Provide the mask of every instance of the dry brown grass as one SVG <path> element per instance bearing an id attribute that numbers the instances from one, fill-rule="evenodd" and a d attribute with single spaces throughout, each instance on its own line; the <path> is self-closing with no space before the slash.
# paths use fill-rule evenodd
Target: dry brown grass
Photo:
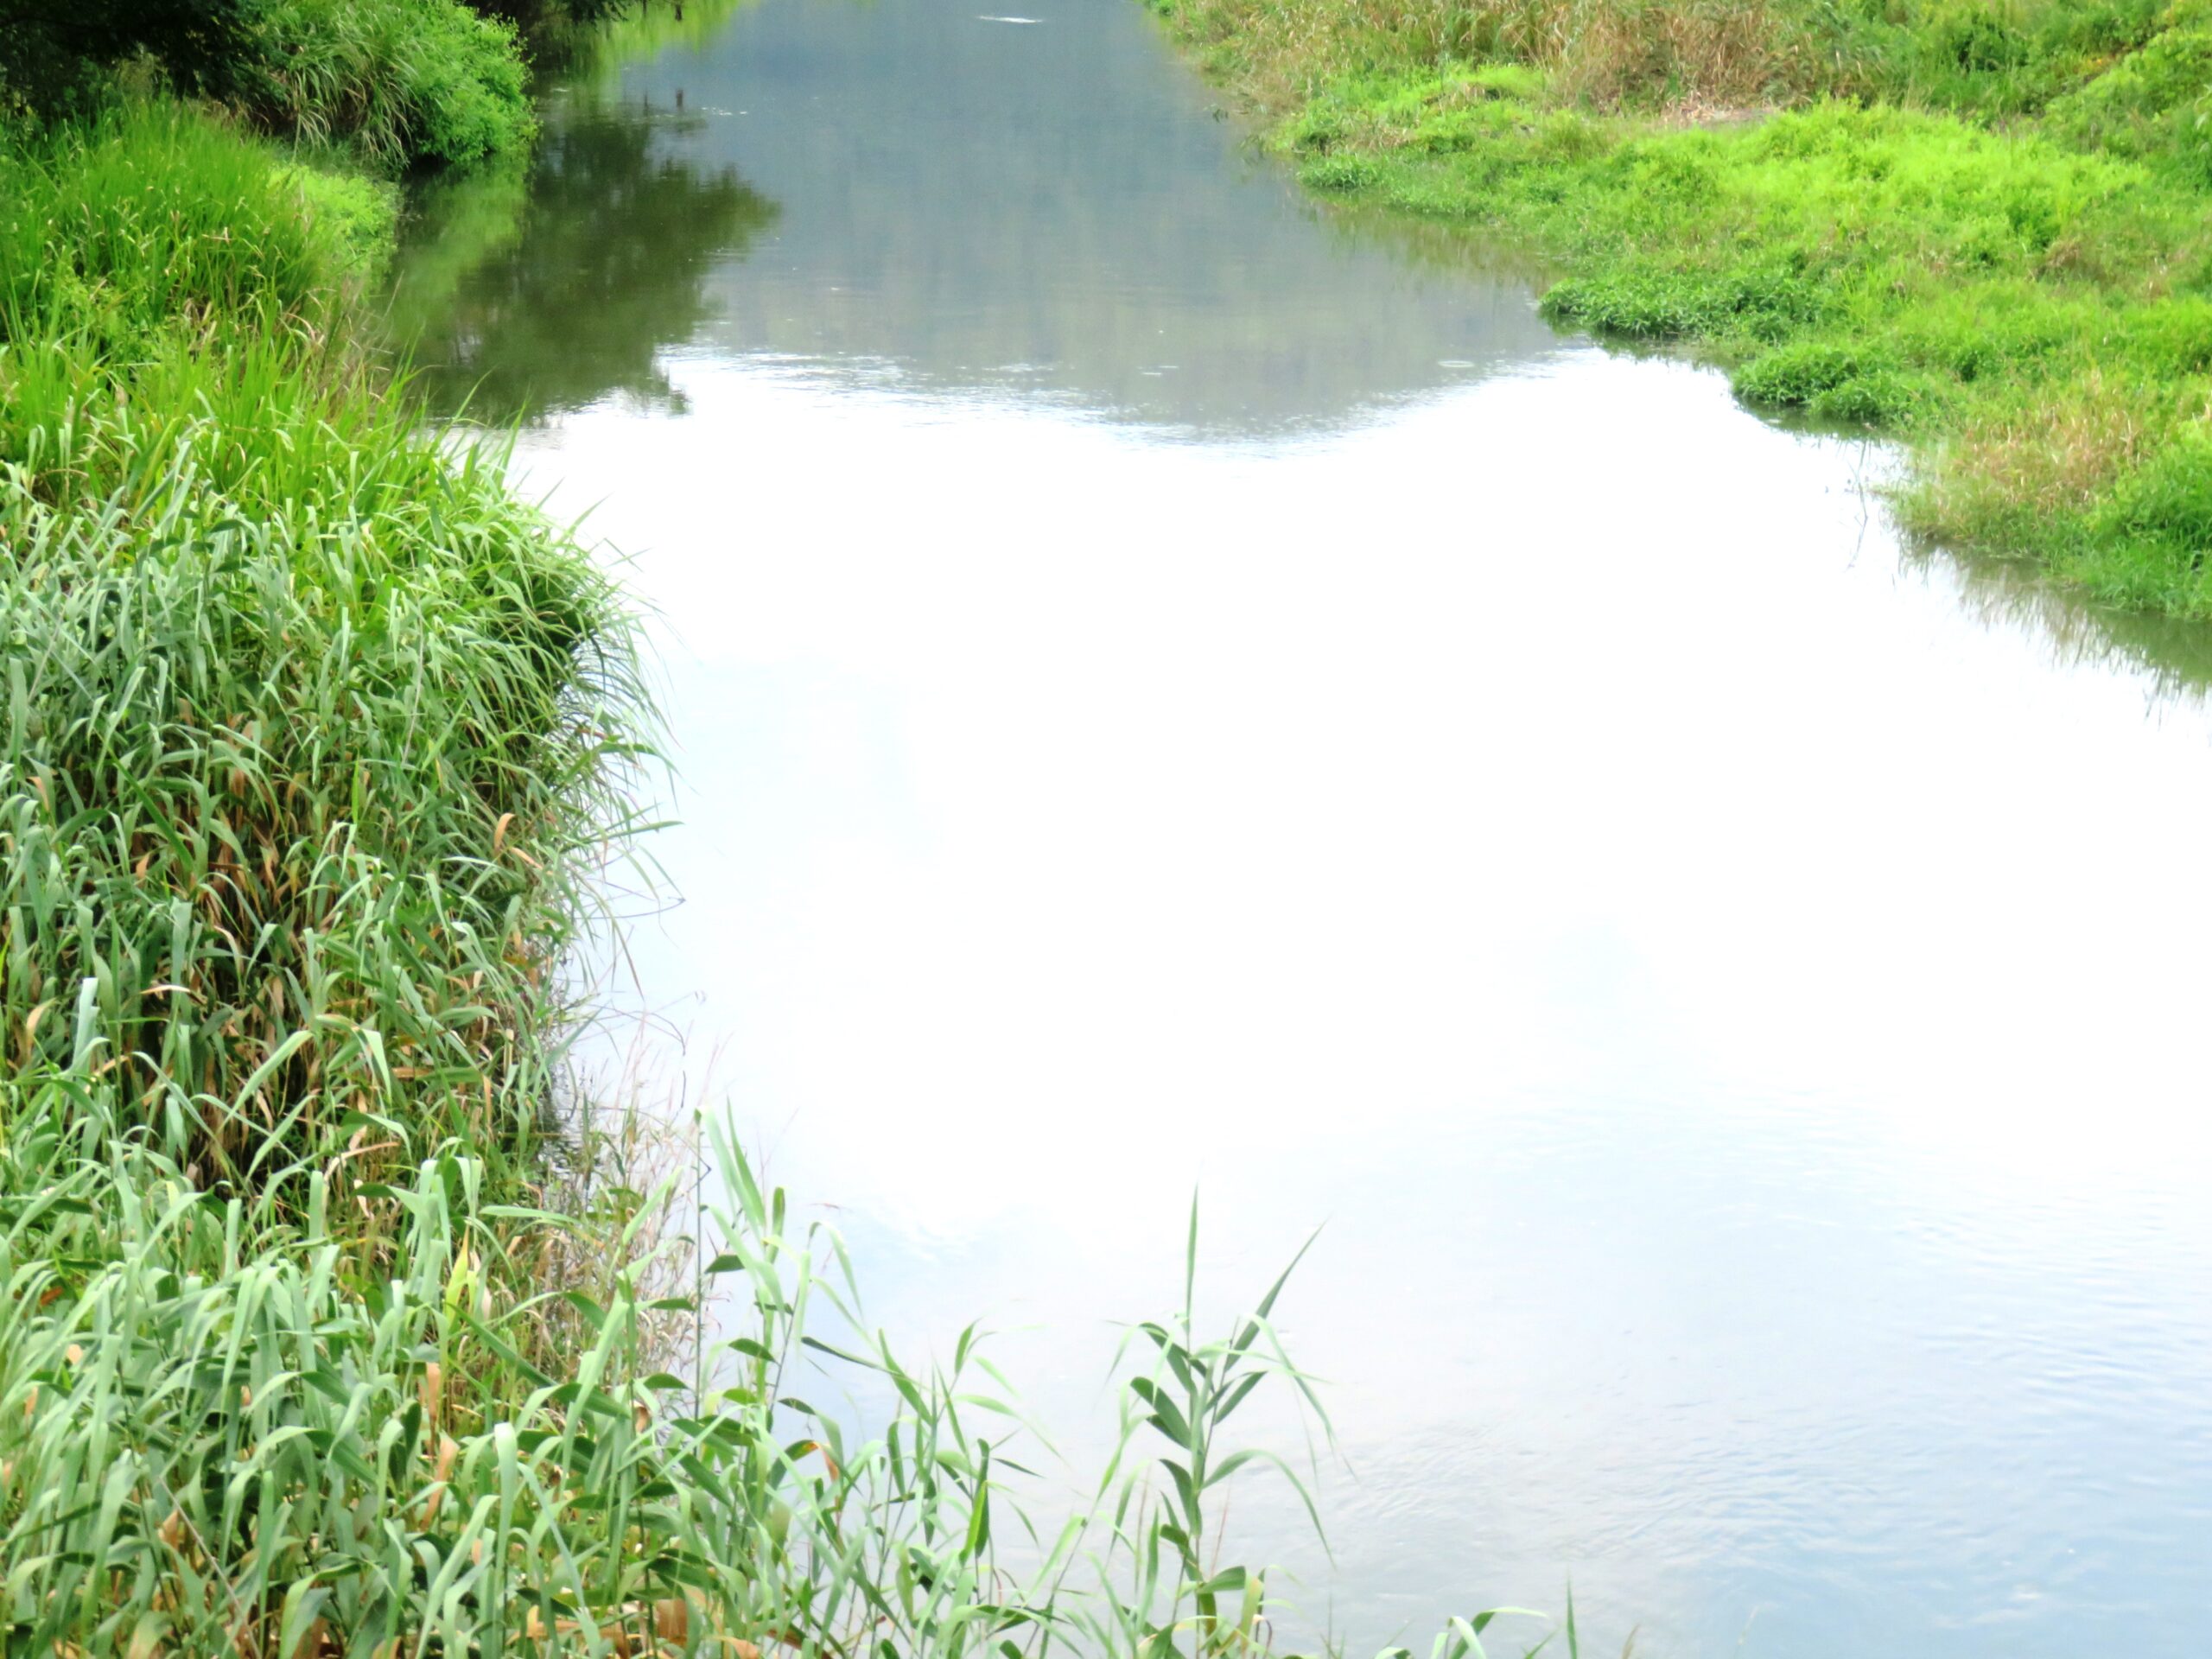
<path id="1" fill-rule="evenodd" d="M 2112 487 L 2113 481 L 2139 461 L 2148 439 L 2140 388 L 2118 386 L 2095 372 L 2037 408 L 2033 419 L 2016 411 L 2005 418 L 1967 429 L 1957 441 L 1953 463 L 1940 471 L 1947 483 L 1927 504 L 1935 517 L 1963 522 L 1985 516 L 1987 505 L 2002 504 L 2008 512 L 2049 515 L 2084 512 Z"/>
<path id="2" fill-rule="evenodd" d="M 1644 0 L 1560 0 L 1561 26 L 1544 65 L 1553 70 L 1560 91 L 1601 106 L 1617 106 L 1652 99 L 1734 110 L 1764 103 L 1803 79 L 1794 34 L 1764 0 L 1711 0 L 1658 5 Z"/>
<path id="3" fill-rule="evenodd" d="M 1192 37 L 1216 48 L 1217 62 L 1265 106 L 1281 108 L 1311 91 L 1315 81 L 1341 73 L 1419 68 L 1449 60 L 1510 60 L 1543 70 L 1559 96 L 1601 106 L 1688 106 L 1733 111 L 1760 105 L 1813 84 L 1817 54 L 1788 11 L 1768 0 L 1169 0 L 1170 16 Z"/>

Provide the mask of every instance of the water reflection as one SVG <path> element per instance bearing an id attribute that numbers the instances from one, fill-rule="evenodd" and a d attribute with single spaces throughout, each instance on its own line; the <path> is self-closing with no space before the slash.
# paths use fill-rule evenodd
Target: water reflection
<path id="1" fill-rule="evenodd" d="M 531 162 L 433 181 L 415 199 L 390 309 L 393 335 L 411 354 L 434 405 L 499 424 L 524 413 L 543 417 L 617 394 L 643 408 L 678 406 L 659 357 L 696 334 L 716 310 L 706 279 L 717 261 L 736 257 L 777 218 L 777 205 L 747 184 L 733 164 L 701 161 L 690 148 L 706 124 L 675 104 L 606 96 L 587 85 L 572 88 L 548 105 L 545 142 Z"/>
<path id="2" fill-rule="evenodd" d="M 1046 392 L 1081 409 L 1219 434 L 1260 435 L 1336 423 L 1550 351 L 1554 344 L 1520 284 L 1419 272 L 1376 248 L 1314 234 L 1313 213 L 1274 168 L 1236 160 L 1236 136 L 1212 117 L 1204 92 L 1118 0 L 1062 0 L 1027 26 L 997 23 L 955 3 L 770 5 L 748 13 L 707 49 L 633 70 L 628 84 L 664 96 L 680 84 L 710 87 L 720 112 L 699 140 L 702 154 L 731 157 L 778 199 L 807 204 L 748 266 L 720 273 L 727 318 L 709 337 L 719 349 L 791 353 L 834 365 L 889 364 L 908 386 Z"/>
<path id="3" fill-rule="evenodd" d="M 1312 208 L 1271 166 L 1222 166 L 1235 144 L 1189 78 L 1110 0 L 1057 5 L 1035 25 L 1007 26 L 938 3 L 878 7 L 825 1 L 748 10 L 711 41 L 628 67 L 607 94 L 572 88 L 548 108 L 549 143 L 535 178 L 463 181 L 425 198 L 395 308 L 448 400 L 474 387 L 482 412 L 572 408 L 606 391 L 665 398 L 653 350 L 678 344 L 724 354 L 799 359 L 828 376 L 918 390 L 991 391 L 1117 417 L 1240 437 L 1333 424 L 1548 353 L 1555 345 L 1522 283 L 1468 270 L 1419 267 L 1365 240 L 1316 235 Z"/>
<path id="4" fill-rule="evenodd" d="M 1245 156 L 1128 0 L 1027 0 L 1037 25 L 998 25 L 950 0 L 765 0 L 727 30 L 624 71 L 613 95 L 556 104 L 551 168 L 417 244 L 408 276 L 461 385 L 567 412 L 524 434 L 520 464 L 622 547 L 655 625 L 683 793 L 652 852 L 683 901 L 628 941 L 643 1007 L 694 1033 L 686 1097 L 726 1100 L 800 1197 L 838 1205 L 879 1316 L 912 1349 L 982 1313 L 1017 1327 L 1002 1354 L 1079 1464 L 1113 1331 L 1172 1292 L 1182 1206 L 1204 1180 L 1210 1270 L 1225 1296 L 1262 1284 L 1315 1221 L 1334 1220 L 1282 1310 L 1295 1350 L 1324 1372 L 1360 1478 L 1327 1476 L 1338 1570 L 1308 1545 L 1295 1504 L 1255 1489 L 1234 1523 L 1255 1555 L 1304 1569 L 1304 1618 L 1371 1647 L 1497 1600 L 1552 1605 L 1572 1573 L 1594 1652 L 1750 1654 L 2056 1659 L 2118 1640 L 2149 1659 L 2200 1649 L 2212 1506 L 2212 1136 L 2200 1055 L 2212 880 L 2195 846 L 2212 806 L 2202 632 L 2104 617 L 1992 569 L 1910 554 L 1865 498 L 1882 453 L 1752 419 L 1715 375 L 1553 338 L 1518 288 L 1449 238 L 1327 222 Z"/>
<path id="5" fill-rule="evenodd" d="M 685 824 L 655 849 L 683 906 L 630 938 L 647 1006 L 695 1034 L 693 1091 L 727 1100 L 798 1194 L 836 1205 L 880 1318 L 912 1351 L 982 1313 L 1012 1329 L 997 1351 L 1081 1470 L 1115 1332 L 1173 1292 L 1181 1206 L 1204 1185 L 1211 1283 L 1249 1294 L 1318 1221 L 1331 1224 L 1282 1309 L 1293 1349 L 1321 1371 L 1357 1478 L 1325 1472 L 1337 1570 L 1306 1542 L 1297 1503 L 1262 1485 L 1237 1499 L 1236 1535 L 1302 1574 L 1296 1637 L 1327 1624 L 1368 1650 L 1473 1605 L 1556 1603 L 1571 1573 L 1593 1651 L 1677 1655 L 1836 1659 L 1891 1648 L 1936 1659 L 2067 1659 L 2088 1620 L 2123 1620 L 2136 1653 L 2183 1659 L 2212 1532 L 2212 1139 L 2196 1053 L 2212 879 L 2189 851 L 2212 802 L 2202 711 L 2145 721 L 2146 677 L 2054 659 L 2049 635 L 1979 616 L 1952 566 L 1913 569 L 1858 493 L 1859 446 L 1788 435 L 1745 415 L 1717 375 L 1581 350 L 1351 431 L 1276 448 L 1183 443 L 1052 410 L 863 392 L 797 371 L 694 353 L 673 365 L 693 410 L 677 421 L 599 407 L 531 442 L 531 477 L 594 501 L 664 617 Z M 1479 518 L 1427 486 L 1470 454 Z M 718 459 L 769 479 L 734 522 Z"/>
<path id="6" fill-rule="evenodd" d="M 2212 632 L 2200 621 L 2090 604 L 2075 594 L 2055 588 L 2032 567 L 2016 560 L 1955 550 L 1923 543 L 1909 543 L 1902 551 L 1909 563 L 1923 570 L 1955 571 L 1963 601 L 1986 626 L 2010 628 L 2046 641 L 2053 663 L 2066 665 L 2107 665 L 2145 675 L 2145 702 L 2154 709 L 2180 702 L 2202 703 L 2212 688 Z"/>

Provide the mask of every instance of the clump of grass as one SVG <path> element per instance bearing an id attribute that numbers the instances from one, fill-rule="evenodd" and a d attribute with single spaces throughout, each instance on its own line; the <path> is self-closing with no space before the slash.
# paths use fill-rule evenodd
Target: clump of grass
<path id="1" fill-rule="evenodd" d="M 174 105 L 131 103 L 88 124 L 44 136 L 0 137 L 0 333 L 14 386 L 21 386 L 34 357 L 64 353 L 87 375 L 124 378 L 167 343 L 181 348 L 219 335 L 229 340 L 327 326 L 334 289 L 350 276 L 346 250 L 359 240 L 353 226 L 334 227 L 311 211 L 296 169 L 281 167 L 219 120 Z M 11 390 L 4 417 L 18 434 L 51 420 Z M 389 214 L 371 232 L 377 240 L 389 232 Z"/>
<path id="2" fill-rule="evenodd" d="M 589 1217 L 493 1204 L 491 1173 L 456 1146 L 346 1198 L 315 1160 L 274 1168 L 256 1193 L 212 1196 L 121 1113 L 88 1036 L 71 1068 L 16 1080 L 0 1103 L 0 1557 L 11 1564 L 0 1616 L 11 1647 L 321 1656 L 408 1651 L 754 1656 L 772 1643 L 798 1655 L 1039 1659 L 1053 1648 L 1147 1659 L 1241 1659 L 1268 1650 L 1264 1573 L 1222 1562 L 1205 1513 L 1262 1452 L 1227 1442 L 1228 1421 L 1262 1387 L 1306 1389 L 1268 1319 L 1281 1281 L 1214 1341 L 1194 1331 L 1195 1211 L 1181 1311 L 1140 1327 L 1150 1355 L 1125 1381 L 1123 1431 L 1089 1508 L 1041 1532 L 1021 1505 L 1020 1418 L 971 1328 L 942 1365 L 912 1366 L 867 1327 L 842 1244 L 821 1224 L 803 1227 L 726 1139 L 689 1307 L 709 1308 L 716 1327 L 683 1376 L 650 1368 L 654 1254 L 636 1249 L 658 1200 Z M 507 1297 L 495 1260 L 543 1233 L 573 1240 L 608 1265 L 563 1295 L 576 1316 L 577 1343 L 547 1370 L 517 1345 L 532 1309 Z M 1434 1659 L 1478 1659 L 1499 1610 L 1452 1623 Z M 880 1414 L 817 1404 L 854 1389 L 888 1402 Z M 364 1215 L 389 1249 L 363 1257 Z M 1001 1554 L 1007 1532 L 1035 1546 Z"/>
<path id="3" fill-rule="evenodd" d="M 417 162 L 468 165 L 493 154 L 524 149 L 536 129 L 513 27 L 480 16 L 455 0 L 261 0 L 252 27 L 257 62 L 247 83 L 246 104 L 258 121 L 311 143 L 346 143 L 379 168 L 393 171 Z"/>
<path id="4" fill-rule="evenodd" d="M 188 1126 L 202 1175 L 244 1178 L 283 1148 L 332 1150 L 365 1118 L 402 1124 L 372 1139 L 502 1146 L 531 1134 L 546 1087 L 536 1054 L 552 1008 L 547 978 L 571 933 L 579 868 L 620 814 L 614 771 L 635 727 L 624 619 L 613 589 L 588 556 L 503 489 L 495 454 L 444 452 L 402 405 L 364 396 L 359 364 L 327 342 L 342 302 L 331 282 L 356 232 L 317 224 L 285 173 L 207 120 L 153 108 L 135 111 L 8 173 L 17 242 L 0 251 L 8 310 L 0 442 L 0 625 L 16 643 L 9 679 L 15 715 L 0 740 L 0 1010 L 20 1067 L 66 1058 L 79 987 L 92 984 L 105 1073 L 147 1117 Z"/>
<path id="5" fill-rule="evenodd" d="M 0 3 L 0 113 L 79 119 L 115 103 L 121 85 L 163 86 L 222 102 L 277 135 L 387 175 L 414 166 L 467 165 L 494 153 L 525 149 L 535 127 L 515 26 L 459 0 L 83 0 L 70 7 Z M 628 0 L 557 0 L 550 10 L 619 11 Z"/>
<path id="6" fill-rule="evenodd" d="M 98 1075 L 97 1039 L 86 1033 L 84 1058 L 68 1072 L 17 1079 L 0 1111 L 0 1554 L 11 1567 L 0 1617 L 10 1646 L 105 1652 L 241 1652 L 314 1656 L 389 1651 L 393 1639 L 461 1649 L 552 1651 L 607 1652 L 607 1632 L 682 1618 L 693 1590 L 623 1544 L 634 1528 L 666 1529 L 682 1510 L 648 1491 L 668 1455 L 652 1433 L 653 1394 L 623 1382 L 633 1334 L 627 1276 L 616 1275 L 598 1322 L 568 1362 L 566 1392 L 538 1374 L 505 1333 L 518 1319 L 497 1266 L 530 1230 L 579 1224 L 549 1213 L 490 1212 L 498 1190 L 486 1165 L 447 1148 L 408 1168 L 396 1185 L 341 1190 L 333 1170 L 315 1160 L 271 1166 L 254 1191 L 210 1194 L 152 1137 L 132 1133 L 133 1112 Z"/>
<path id="7" fill-rule="evenodd" d="M 2030 556 L 2102 599 L 2189 615 L 2212 614 L 2212 522 L 2198 513 L 2199 461 L 2212 396 L 2212 179 L 2202 111 L 2212 13 L 2162 0 L 1938 0 L 1802 4 L 1796 0 L 1476 0 L 1449 43 L 1410 24 L 1426 0 L 1391 11 L 1406 27 L 1287 33 L 1278 0 L 1180 0 L 1170 15 L 1193 38 L 1239 55 L 1226 67 L 1284 111 L 1274 137 L 1313 188 L 1524 239 L 1563 273 L 1544 298 L 1549 315 L 1606 337 L 1695 347 L 1728 365 L 1752 404 L 1902 435 L 1917 444 L 1922 466 L 1899 499 L 1909 528 L 1962 547 Z M 1717 119 L 1755 87 L 1758 118 Z M 1732 35 L 1731 57 L 1700 46 L 1709 29 Z"/>

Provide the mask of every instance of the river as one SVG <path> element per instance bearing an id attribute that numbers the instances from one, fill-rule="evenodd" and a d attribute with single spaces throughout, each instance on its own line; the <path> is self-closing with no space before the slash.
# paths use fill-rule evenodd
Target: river
<path id="1" fill-rule="evenodd" d="M 2212 999 L 2212 739 L 2202 632 L 2094 614 L 2005 574 L 1903 547 L 1870 490 L 1895 461 L 1860 440 L 1782 430 L 1741 410 L 1718 373 L 1554 334 L 1510 264 L 1440 241 L 1331 219 L 1257 158 L 1132 0 L 1023 0 L 1018 16 L 935 0 L 766 0 L 551 95 L 536 168 L 443 187 L 426 197 L 398 290 L 433 388 L 521 431 L 519 472 L 626 555 L 669 714 L 679 822 L 650 840 L 674 904 L 635 923 L 616 1002 L 650 1012 L 661 1085 L 729 1112 L 798 1198 L 843 1229 L 879 1318 L 917 1346 L 987 1315 L 1002 1361 L 1080 1462 L 1118 1328 L 1175 1298 L 1185 1206 L 1202 1192 L 1204 1280 L 1224 1302 L 1250 1296 L 1320 1226 L 1281 1311 L 1293 1352 L 1322 1376 L 1343 1450 L 1320 1478 L 1333 1566 L 1282 1491 L 1255 1483 L 1231 1519 L 1243 1555 L 1299 1569 L 1287 1640 L 1331 1630 L 1358 1654 L 1500 1600 L 1557 1609 L 1570 1579 L 1589 1651 L 1805 1659 L 2197 1655 L 2212 1611 L 2212 1140 L 2204 1039 Z"/>

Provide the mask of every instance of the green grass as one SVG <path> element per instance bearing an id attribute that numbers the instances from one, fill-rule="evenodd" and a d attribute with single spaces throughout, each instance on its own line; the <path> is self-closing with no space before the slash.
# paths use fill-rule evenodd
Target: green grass
<path id="1" fill-rule="evenodd" d="M 142 106 L 6 168 L 0 289 L 5 293 L 0 585 L 16 716 L 0 743 L 0 823 L 13 860 L 0 866 L 0 1009 L 23 1065 L 64 1058 L 78 987 L 92 983 L 112 1082 L 151 1116 L 193 1126 L 187 1156 L 211 1177 L 250 1166 L 280 1123 L 286 1146 L 319 1146 L 349 1113 L 419 1117 L 500 1143 L 536 1110 L 530 1068 L 494 1063 L 504 1050 L 528 1054 L 548 1000 L 541 984 L 566 942 L 578 868 L 617 813 L 610 765 L 634 724 L 620 607 L 592 561 L 503 490 L 495 457 L 445 454 L 404 407 L 364 395 L 359 365 L 329 342 L 362 232 L 351 211 L 325 221 L 289 171 L 202 117 Z"/>
<path id="2" fill-rule="evenodd" d="M 562 1009 L 552 976 L 588 909 L 586 880 L 624 816 L 620 771 L 648 717 L 632 686 L 627 616 L 594 561 L 502 485 L 497 454 L 448 448 L 350 346 L 351 289 L 391 232 L 389 194 L 357 178 L 308 173 L 209 114 L 143 101 L 121 105 L 92 127 L 15 138 L 0 157 L 0 618 L 10 646 L 0 758 L 0 1036 L 11 1065 L 0 1099 L 0 1545 L 8 1643 L 120 1653 L 272 1650 L 289 1617 L 347 1632 L 435 1621 L 402 1518 L 429 1534 L 418 1471 L 392 1454 L 391 1389 L 416 1396 L 442 1342 L 461 1381 L 423 1433 L 527 1422 L 535 1354 L 574 1364 L 582 1323 L 533 1300 L 550 1266 L 582 1258 L 544 1239 L 537 1205 L 569 1140 L 553 1113 Z M 480 1347 L 422 1324 L 461 1284 L 521 1304 Z M 604 1193 L 576 1194 L 564 1225 L 592 1226 Z"/>
<path id="3" fill-rule="evenodd" d="M 1795 4 L 1745 0 L 1505 0 L 1302 6 L 1262 0 L 1167 0 L 1171 25 L 1277 116 L 1271 137 L 1314 190 L 1517 239 L 1541 252 L 1557 276 L 1544 298 L 1550 315 L 1609 339 L 1689 346 L 1727 365 L 1748 403 L 1902 435 L 1918 462 L 1898 504 L 1909 529 L 1965 550 L 2032 556 L 2056 577 L 2113 603 L 2191 617 L 2212 613 L 2212 10 L 2134 1 Z"/>
<path id="4" fill-rule="evenodd" d="M 85 0 L 67 8 L 0 4 L 0 117 L 79 119 L 115 100 L 118 79 L 207 96 L 246 116 L 264 130 L 389 175 L 414 167 L 464 165 L 526 146 L 534 127 L 515 24 L 457 0 Z M 531 9 L 532 17 L 619 8 L 629 0 L 573 0 Z"/>
<path id="5" fill-rule="evenodd" d="M 419 163 L 465 165 L 526 147 L 535 128 L 512 28 L 478 15 L 455 0 L 258 0 L 253 31 L 258 62 L 245 80 L 245 104 L 262 124 L 313 144 L 344 141 L 381 169 L 392 171 Z"/>

